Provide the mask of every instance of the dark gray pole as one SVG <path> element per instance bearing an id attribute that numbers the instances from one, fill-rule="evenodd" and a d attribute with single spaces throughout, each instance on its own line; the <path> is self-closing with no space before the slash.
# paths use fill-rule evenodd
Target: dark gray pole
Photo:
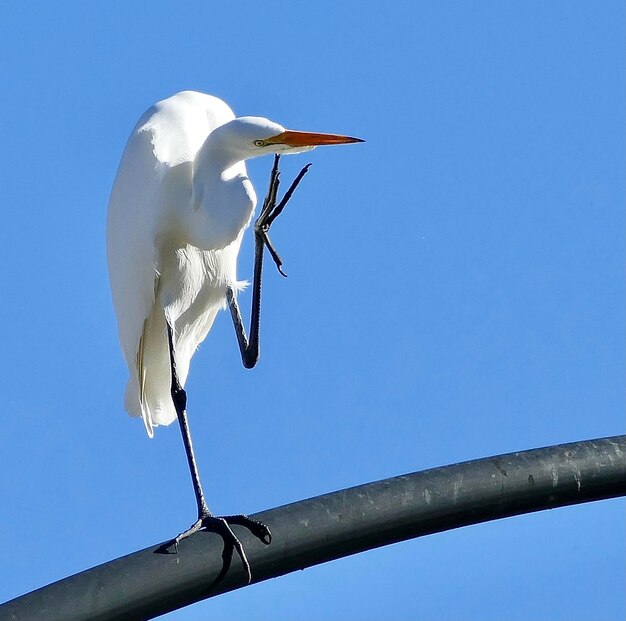
<path id="1" fill-rule="evenodd" d="M 502 455 L 419 472 L 343 490 L 259 513 L 254 516 L 268 525 L 273 533 L 273 544 L 265 546 L 250 535 L 246 529 L 234 527 L 246 550 L 252 569 L 253 581 L 257 582 L 369 549 L 428 534 L 477 523 L 535 511 L 626 495 L 626 435 Z M 245 586 L 246 575 L 238 558 L 234 557 L 229 571 L 219 583 L 209 588 L 222 569 L 222 539 L 213 533 L 200 533 L 180 543 L 178 555 L 159 553 L 159 546 L 148 548 L 70 577 L 0 605 L 0 621 L 44 620 L 49 621 L 112 621 L 149 619 L 208 597 Z"/>

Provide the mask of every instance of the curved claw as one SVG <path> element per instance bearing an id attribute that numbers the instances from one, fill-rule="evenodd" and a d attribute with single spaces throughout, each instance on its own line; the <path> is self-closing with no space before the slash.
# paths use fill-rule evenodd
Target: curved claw
<path id="1" fill-rule="evenodd" d="M 224 540 L 224 549 L 222 555 L 224 562 L 224 573 L 229 569 L 232 558 L 233 549 L 237 550 L 247 576 L 247 583 L 250 584 L 252 579 L 251 568 L 242 544 L 232 530 L 226 518 L 205 518 L 205 520 L 209 519 L 212 523 L 209 529 L 214 525 L 215 530 L 221 535 Z"/>
<path id="2" fill-rule="evenodd" d="M 270 544 L 272 540 L 272 535 L 268 526 L 261 522 L 244 514 L 237 514 L 239 515 L 225 516 L 224 519 L 230 524 L 236 524 L 246 528 L 259 540 L 266 545 Z"/>
<path id="3" fill-rule="evenodd" d="M 191 536 L 200 530 L 205 530 L 219 534 L 224 542 L 224 548 L 222 553 L 223 567 L 215 582 L 219 581 L 226 575 L 231 563 L 234 549 L 236 550 L 242 562 L 247 578 L 247 583 L 251 584 L 252 578 L 251 567 L 242 544 L 231 528 L 232 523 L 246 528 L 265 545 L 269 545 L 272 540 L 271 530 L 264 524 L 244 514 L 228 516 L 203 516 L 188 529 L 180 534 L 171 542 L 174 546 L 176 553 L 178 553 L 178 545 L 182 540 Z"/>
<path id="4" fill-rule="evenodd" d="M 277 194 L 279 182 L 279 176 L 278 165 L 279 159 L 278 155 L 275 159 L 270 178 L 270 186 L 262 207 L 261 213 L 255 222 L 254 227 L 257 238 L 257 243 L 261 241 L 270 253 L 279 272 L 284 277 L 288 276 L 282 268 L 282 260 L 273 246 L 269 238 L 269 231 L 275 219 L 280 216 L 305 174 L 307 173 L 311 165 L 310 163 L 303 167 L 281 199 L 277 204 Z"/>

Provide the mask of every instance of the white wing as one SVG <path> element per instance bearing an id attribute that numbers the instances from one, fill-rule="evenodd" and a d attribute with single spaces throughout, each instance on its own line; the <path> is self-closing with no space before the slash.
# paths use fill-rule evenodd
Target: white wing
<path id="1" fill-rule="evenodd" d="M 206 253 L 190 247 L 172 253 L 167 261 L 159 254 L 158 239 L 167 223 L 163 217 L 172 204 L 190 204 L 192 169 L 195 156 L 211 130 L 235 117 L 229 107 L 219 99 L 199 93 L 185 91 L 156 104 L 145 113 L 134 128 L 124 151 L 110 198 L 107 225 L 107 249 L 110 281 L 118 322 L 119 336 L 130 374 L 124 406 L 131 415 L 142 416 L 148 433 L 152 437 L 154 425 L 171 423 L 177 417 L 171 401 L 169 357 L 163 305 L 155 302 L 163 293 L 161 280 L 168 279 L 167 287 L 189 293 L 188 280 L 195 280 L 195 293 L 187 305 L 171 299 L 177 310 L 170 309 L 174 321 L 186 311 L 200 292 L 208 275 L 221 269 L 220 255 L 233 268 L 241 238 L 220 253 Z M 207 291 L 204 307 L 197 306 L 196 313 L 180 326 L 177 360 L 182 382 L 186 377 L 190 358 L 198 343 L 205 337 L 222 302 L 211 298 Z M 183 266 L 181 252 L 187 252 L 191 261 Z"/>

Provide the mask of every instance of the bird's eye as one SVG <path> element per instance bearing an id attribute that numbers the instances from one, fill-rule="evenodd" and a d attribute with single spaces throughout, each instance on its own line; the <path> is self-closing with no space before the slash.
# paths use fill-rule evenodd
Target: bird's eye
<path id="1" fill-rule="evenodd" d="M 258 147 L 262 147 L 266 144 L 264 140 L 255 140 L 253 144 Z"/>

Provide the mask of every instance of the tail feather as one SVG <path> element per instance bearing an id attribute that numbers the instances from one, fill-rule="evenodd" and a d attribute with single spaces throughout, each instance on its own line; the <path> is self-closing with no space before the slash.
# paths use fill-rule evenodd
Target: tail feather
<path id="1" fill-rule="evenodd" d="M 148 436 L 153 438 L 154 428 L 160 425 L 170 425 L 176 418 L 176 412 L 171 397 L 171 374 L 168 342 L 166 329 L 165 316 L 163 310 L 155 306 L 152 312 L 145 322 L 138 348 L 135 373 L 132 373 L 127 386 L 125 398 L 125 407 L 129 414 L 142 417 Z"/>
<path id="2" fill-rule="evenodd" d="M 134 417 L 142 417 L 147 434 L 151 439 L 154 435 L 154 424 L 152 415 L 145 401 L 140 401 L 141 395 L 138 381 L 135 376 L 131 376 L 128 381 L 125 392 L 124 407 L 129 414 Z"/>

